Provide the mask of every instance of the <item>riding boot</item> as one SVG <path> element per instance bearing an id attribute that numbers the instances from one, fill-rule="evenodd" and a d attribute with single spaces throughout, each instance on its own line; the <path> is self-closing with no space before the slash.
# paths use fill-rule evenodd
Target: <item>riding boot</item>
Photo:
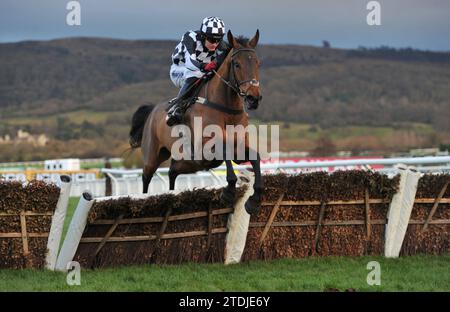
<path id="1" fill-rule="evenodd" d="M 184 113 L 184 108 L 180 105 L 183 99 L 189 94 L 198 78 L 194 77 L 188 77 L 185 81 L 176 98 L 171 101 L 171 106 L 167 113 L 166 122 L 168 126 L 173 126 L 174 124 L 178 124 L 182 122 L 183 117 Z"/>

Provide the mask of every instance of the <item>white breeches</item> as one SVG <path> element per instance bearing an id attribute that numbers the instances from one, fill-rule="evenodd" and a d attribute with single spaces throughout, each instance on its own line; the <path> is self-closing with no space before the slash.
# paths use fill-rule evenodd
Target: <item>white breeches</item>
<path id="1" fill-rule="evenodd" d="M 170 70 L 170 77 L 175 86 L 181 88 L 187 78 L 194 77 L 200 78 L 205 74 L 200 71 L 201 70 L 195 71 L 191 70 L 183 66 L 175 65 L 177 64 L 172 64 Z"/>

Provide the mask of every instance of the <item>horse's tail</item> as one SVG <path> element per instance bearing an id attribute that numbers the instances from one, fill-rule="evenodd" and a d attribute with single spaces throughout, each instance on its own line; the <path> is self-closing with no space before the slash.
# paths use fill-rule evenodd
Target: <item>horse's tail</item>
<path id="1" fill-rule="evenodd" d="M 143 105 L 139 107 L 133 115 L 131 129 L 129 135 L 129 143 L 132 149 L 139 148 L 141 145 L 144 127 L 147 119 L 150 114 L 154 108 L 154 105 Z"/>

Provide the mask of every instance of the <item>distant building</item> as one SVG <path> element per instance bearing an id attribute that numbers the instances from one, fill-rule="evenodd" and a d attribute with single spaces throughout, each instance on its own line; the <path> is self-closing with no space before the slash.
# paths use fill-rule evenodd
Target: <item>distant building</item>
<path id="1" fill-rule="evenodd" d="M 8 134 L 4 136 L 5 137 L 0 136 L 0 144 L 4 144 L 11 143 L 11 139 L 9 135 Z"/>
<path id="2" fill-rule="evenodd" d="M 45 134 L 42 134 L 37 137 L 36 142 L 38 146 L 44 146 L 48 143 L 49 139 Z"/>
<path id="3" fill-rule="evenodd" d="M 33 145 L 34 146 L 44 146 L 49 142 L 49 138 L 44 134 L 36 135 L 32 135 L 29 133 L 20 129 L 19 128 L 16 138 L 14 139 L 14 143 L 28 143 Z"/>
<path id="4" fill-rule="evenodd" d="M 44 162 L 44 166 L 45 170 L 80 170 L 80 159 L 55 159 L 53 160 L 47 160 Z"/>
<path id="5" fill-rule="evenodd" d="M 17 139 L 20 140 L 29 140 L 30 137 L 32 137 L 29 132 L 24 131 L 21 129 L 19 129 L 17 133 Z"/>

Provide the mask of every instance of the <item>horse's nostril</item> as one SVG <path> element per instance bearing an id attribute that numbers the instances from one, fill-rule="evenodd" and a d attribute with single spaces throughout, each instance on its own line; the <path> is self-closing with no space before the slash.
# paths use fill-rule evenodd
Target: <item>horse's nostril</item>
<path id="1" fill-rule="evenodd" d="M 253 104 L 254 103 L 255 103 L 259 100 L 255 97 L 250 95 L 247 97 L 248 102 Z"/>
<path id="2" fill-rule="evenodd" d="M 257 108 L 259 103 L 258 101 L 259 97 L 251 96 L 253 95 L 249 95 L 246 97 L 246 101 L 248 105 L 248 109 L 250 109 L 252 110 Z"/>

